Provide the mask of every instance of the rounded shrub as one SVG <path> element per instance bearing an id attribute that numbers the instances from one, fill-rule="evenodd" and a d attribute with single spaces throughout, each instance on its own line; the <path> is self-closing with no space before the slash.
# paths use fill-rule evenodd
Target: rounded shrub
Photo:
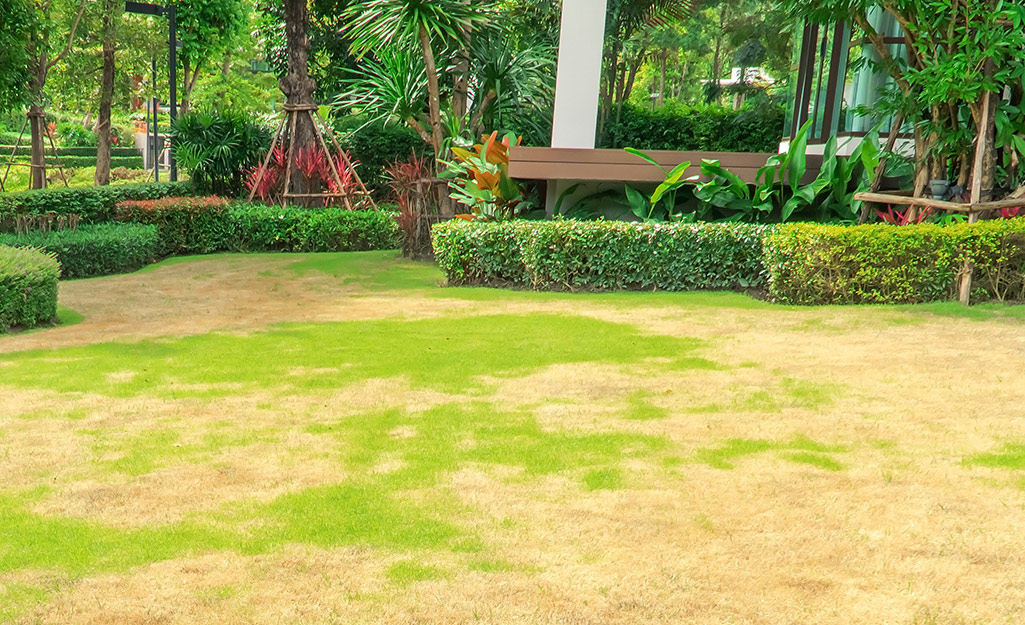
<path id="1" fill-rule="evenodd" d="M 5 332 L 14 327 L 30 327 L 55 321 L 57 317 L 57 284 L 60 270 L 58 263 L 54 255 L 31 249 L 21 249 L 0 245 L 0 332 Z"/>
<path id="2" fill-rule="evenodd" d="M 35 248 L 46 252 L 60 263 L 61 277 L 67 279 L 93 277 L 135 271 L 152 262 L 157 257 L 158 245 L 157 229 L 153 226 L 137 224 L 99 224 L 83 226 L 74 230 L 64 230 L 44 232 L 36 231 L 23 234 L 0 234 L 0 245 L 22 248 Z"/>

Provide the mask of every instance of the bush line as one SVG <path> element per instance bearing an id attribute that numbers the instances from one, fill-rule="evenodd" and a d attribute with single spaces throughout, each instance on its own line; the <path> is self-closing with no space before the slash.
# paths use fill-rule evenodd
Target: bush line
<path id="1" fill-rule="evenodd" d="M 974 266 L 974 300 L 1025 300 L 1025 218 L 946 226 L 926 225 L 897 227 L 888 225 L 836 226 L 807 223 L 767 226 L 734 223 L 651 224 L 599 221 L 517 221 L 494 223 L 452 221 L 434 226 L 432 234 L 436 258 L 451 285 L 506 286 L 544 290 L 598 291 L 617 290 L 765 290 L 772 301 L 801 305 L 886 303 L 901 304 L 956 299 L 956 283 L 967 262 Z"/>

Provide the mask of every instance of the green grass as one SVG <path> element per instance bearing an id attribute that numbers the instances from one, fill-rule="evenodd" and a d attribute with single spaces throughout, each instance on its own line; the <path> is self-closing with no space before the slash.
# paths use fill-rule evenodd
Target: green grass
<path id="1" fill-rule="evenodd" d="M 645 335 L 632 325 L 605 322 L 586 317 L 540 314 L 531 316 L 495 315 L 410 321 L 394 320 L 282 325 L 250 335 L 213 334 L 133 343 L 108 343 L 51 350 L 39 350 L 0 355 L 0 361 L 14 365 L 5 370 L 4 384 L 25 388 L 40 388 L 62 392 L 89 392 L 117 396 L 154 395 L 164 397 L 227 396 L 255 389 L 277 389 L 282 391 L 325 392 L 363 379 L 403 377 L 415 386 L 450 391 L 465 391 L 484 388 L 479 375 L 525 375 L 550 365 L 581 362 L 634 364 L 650 358 L 673 354 L 669 368 L 689 369 L 714 367 L 713 363 L 690 356 L 702 343 L 696 340 Z"/>
<path id="2" fill-rule="evenodd" d="M 623 414 L 623 418 L 631 420 L 643 421 L 664 419 L 669 416 L 669 412 L 665 409 L 657 406 L 650 402 L 647 398 L 649 394 L 643 391 L 636 391 L 627 398 L 627 409 Z"/>
<path id="3" fill-rule="evenodd" d="M 964 459 L 964 464 L 971 466 L 977 466 L 1006 469 L 1019 471 L 1025 469 L 1025 444 L 1019 443 L 1008 443 L 1003 446 L 1002 451 L 974 455 Z"/>
<path id="4" fill-rule="evenodd" d="M 796 436 L 790 440 L 779 442 L 756 439 L 730 439 L 718 446 L 698 450 L 695 456 L 696 461 L 718 469 L 733 469 L 737 460 L 771 451 L 781 452 L 777 456 L 787 461 L 811 466 L 830 471 L 842 470 L 843 466 L 828 455 L 848 451 L 845 446 L 822 444 L 801 436 Z"/>
<path id="5" fill-rule="evenodd" d="M 388 578 L 401 586 L 408 585 L 412 583 L 443 578 L 445 573 L 440 569 L 436 567 L 421 564 L 417 562 L 408 560 L 403 560 L 392 564 L 387 571 Z"/>

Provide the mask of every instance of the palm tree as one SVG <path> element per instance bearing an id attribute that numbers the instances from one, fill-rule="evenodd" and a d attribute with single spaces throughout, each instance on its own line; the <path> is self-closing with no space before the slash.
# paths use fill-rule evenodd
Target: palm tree
<path id="1" fill-rule="evenodd" d="M 436 46 L 443 48 L 461 48 L 466 46 L 467 34 L 477 25 L 485 22 L 483 11 L 462 0 L 372 0 L 352 5 L 345 13 L 347 34 L 352 38 L 351 50 L 360 57 L 371 51 L 379 51 L 395 47 L 408 47 L 418 44 L 426 73 L 429 111 L 430 142 L 437 158 L 443 157 L 444 135 L 441 110 L 441 91 L 436 53 Z"/>

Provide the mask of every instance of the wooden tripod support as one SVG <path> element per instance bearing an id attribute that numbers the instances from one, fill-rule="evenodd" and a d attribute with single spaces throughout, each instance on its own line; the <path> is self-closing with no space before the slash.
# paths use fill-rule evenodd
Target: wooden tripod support
<path id="1" fill-rule="evenodd" d="M 252 201 L 259 186 L 264 177 L 273 154 L 279 142 L 283 149 L 287 142 L 284 184 L 281 195 L 281 206 L 285 206 L 289 199 L 306 198 L 314 199 L 339 200 L 346 209 L 365 208 L 377 209 L 376 205 L 345 151 L 339 145 L 330 126 L 324 121 L 315 105 L 286 105 L 284 107 L 285 114 L 278 126 L 266 156 L 258 171 L 248 199 Z M 320 147 L 323 151 L 330 169 L 330 173 L 338 191 L 329 193 L 290 193 L 290 186 L 295 165 L 295 146 L 292 140 L 295 134 L 298 115 L 309 116 Z M 358 187 L 353 191 L 347 190 L 343 184 L 334 156 L 325 139 L 326 133 L 335 151 L 349 171 Z"/>

